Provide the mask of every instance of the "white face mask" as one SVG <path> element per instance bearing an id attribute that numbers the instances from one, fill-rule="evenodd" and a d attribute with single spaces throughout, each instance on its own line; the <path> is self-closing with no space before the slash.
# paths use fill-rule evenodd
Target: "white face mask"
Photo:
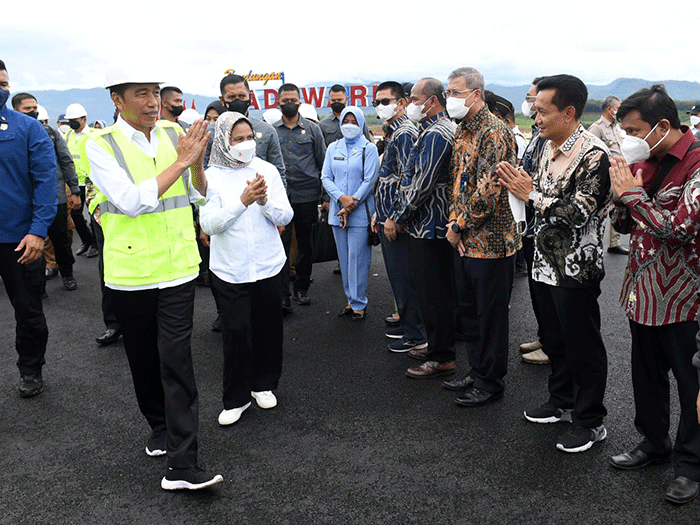
<path id="1" fill-rule="evenodd" d="M 361 133 L 361 129 L 357 125 L 353 124 L 344 124 L 340 126 L 341 132 L 345 138 L 351 140 L 357 137 Z"/>
<path id="2" fill-rule="evenodd" d="M 376 112 L 378 117 L 384 122 L 390 120 L 396 113 L 397 103 L 386 105 L 380 105 L 376 107 Z"/>
<path id="3" fill-rule="evenodd" d="M 670 128 L 665 134 L 651 149 L 645 139 L 658 127 L 658 122 L 643 139 L 630 135 L 625 136 L 621 145 L 621 151 L 627 163 L 630 164 L 647 160 L 651 156 L 651 151 L 659 145 L 667 136 L 670 131 Z"/>
<path id="4" fill-rule="evenodd" d="M 247 164 L 254 158 L 256 151 L 256 144 L 254 140 L 248 140 L 229 146 L 229 152 L 232 158 L 241 163 Z"/>
<path id="5" fill-rule="evenodd" d="M 411 120 L 419 122 L 424 118 L 424 108 L 427 102 L 427 99 L 422 105 L 418 106 L 411 102 L 408 106 L 406 110 L 407 115 Z"/>
<path id="6" fill-rule="evenodd" d="M 461 119 L 465 117 L 475 102 L 468 106 L 465 106 L 466 98 L 460 98 L 451 96 L 447 98 L 446 103 L 446 109 L 450 117 L 456 119 Z M 476 90 L 471 90 L 472 93 Z"/>
<path id="7" fill-rule="evenodd" d="M 694 127 L 700 124 L 700 117 L 696 115 L 691 115 L 690 118 L 690 122 L 692 127 Z"/>
<path id="8" fill-rule="evenodd" d="M 533 103 L 531 103 L 526 100 L 522 103 L 521 107 L 521 111 L 524 116 L 528 118 L 531 118 L 534 114 L 535 113 L 532 109 L 532 107 Z"/>
<path id="9" fill-rule="evenodd" d="M 59 131 L 63 134 L 65 135 L 67 131 L 71 129 L 68 125 L 64 124 L 62 124 L 58 126 Z"/>

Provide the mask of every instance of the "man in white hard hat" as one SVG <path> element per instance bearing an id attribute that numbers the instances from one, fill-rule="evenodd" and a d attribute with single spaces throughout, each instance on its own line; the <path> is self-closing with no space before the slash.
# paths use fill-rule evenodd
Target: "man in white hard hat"
<path id="1" fill-rule="evenodd" d="M 85 255 L 90 258 L 98 255 L 95 238 L 83 215 L 86 192 L 86 179 L 90 174 L 90 166 L 84 154 L 84 145 L 90 133 L 90 129 L 87 125 L 87 113 L 84 107 L 78 103 L 72 103 L 66 109 L 65 117 L 70 128 L 66 133 L 64 138 L 72 155 L 78 177 L 80 192 L 81 204 L 79 208 L 71 210 L 71 216 L 82 243 L 81 247 L 76 251 L 76 255 Z"/>
<path id="2" fill-rule="evenodd" d="M 167 456 L 167 471 L 161 482 L 162 489 L 201 489 L 223 481 L 222 476 L 199 469 L 197 457 L 198 397 L 192 363 L 190 341 L 192 332 L 195 286 L 200 260 L 197 248 L 190 202 L 198 203 L 207 192 L 202 163 L 205 147 L 209 137 L 203 120 L 196 121 L 185 136 L 177 124 L 158 120 L 160 105 L 159 79 L 129 71 L 110 70 L 105 83 L 120 114 L 115 124 L 92 134 L 85 147 L 91 168 L 91 178 L 97 191 L 89 209 L 101 224 L 104 234 L 104 281 L 111 290 L 116 315 L 124 336 L 124 345 L 131 370 L 138 404 L 152 431 L 146 445 L 148 456 Z"/>

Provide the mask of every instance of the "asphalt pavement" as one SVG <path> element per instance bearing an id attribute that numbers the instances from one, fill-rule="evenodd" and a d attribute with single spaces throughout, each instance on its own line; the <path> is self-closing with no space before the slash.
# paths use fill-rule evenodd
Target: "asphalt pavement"
<path id="1" fill-rule="evenodd" d="M 366 320 L 357 323 L 336 315 L 345 304 L 340 276 L 332 274 L 334 263 L 314 265 L 310 307 L 298 307 L 285 320 L 285 360 L 276 409 L 262 410 L 253 404 L 235 425 L 220 428 L 222 359 L 221 336 L 209 329 L 216 313 L 210 289 L 198 286 L 192 347 L 200 401 L 199 458 L 207 468 L 223 475 L 225 483 L 200 492 L 164 492 L 160 487 L 165 459 L 148 457 L 143 450 L 150 430 L 138 410 L 122 342 L 102 349 L 94 341 L 103 330 L 96 259 L 76 258 L 77 291 L 67 292 L 58 278 L 48 282 L 45 310 L 50 332 L 44 374 L 47 389 L 36 398 L 21 399 L 18 394 L 13 312 L 3 289 L 0 293 L 1 370 L 0 377 L 0 524 L 16 524 L 498 524 L 696 524 L 700 522 L 700 499 L 678 508 L 663 501 L 664 488 L 674 475 L 669 464 L 631 472 L 618 472 L 608 465 L 609 456 L 634 448 L 640 438 L 635 428 L 629 358 L 629 329 L 618 299 L 626 257 L 606 255 L 606 274 L 600 298 L 603 336 L 608 352 L 607 439 L 581 454 L 566 454 L 555 449 L 556 438 L 567 430 L 566 424 L 537 425 L 525 421 L 522 410 L 546 401 L 549 366 L 523 364 L 517 344 L 536 338 L 526 279 L 516 278 L 510 314 L 510 353 L 505 398 L 491 405 L 470 409 L 454 405 L 455 393 L 441 388 L 441 379 L 411 380 L 403 372 L 417 363 L 403 354 L 388 353 L 383 319 L 394 309 L 379 247 L 373 251 Z M 468 371 L 464 347 L 458 346 L 457 373 Z M 678 404 L 672 400 L 672 439 L 677 425 Z"/>

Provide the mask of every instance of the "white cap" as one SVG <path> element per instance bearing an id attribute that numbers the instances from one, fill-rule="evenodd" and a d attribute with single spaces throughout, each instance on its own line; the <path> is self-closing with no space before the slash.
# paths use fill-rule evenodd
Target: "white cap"
<path id="1" fill-rule="evenodd" d="M 69 105 L 66 109 L 65 114 L 65 119 L 76 119 L 82 117 L 87 117 L 87 113 L 85 109 L 80 103 L 74 103 Z"/>
<path id="2" fill-rule="evenodd" d="M 119 67 L 108 69 L 105 75 L 105 82 L 104 87 L 108 88 L 122 84 L 127 84 L 131 83 L 140 84 L 149 84 L 153 83 L 158 84 L 162 84 L 163 80 L 155 80 L 160 76 L 149 73 L 145 73 L 136 68 L 131 68 L 127 69 Z"/>
<path id="3" fill-rule="evenodd" d="M 49 120 L 49 116 L 47 111 L 43 106 L 39 105 L 38 104 L 37 109 L 38 113 L 37 120 L 41 121 L 44 120 Z"/>
<path id="4" fill-rule="evenodd" d="M 317 112 L 315 107 L 307 103 L 302 103 L 299 108 L 299 112 L 304 118 L 316 121 L 319 121 L 318 117 Z"/>
<path id="5" fill-rule="evenodd" d="M 277 108 L 273 108 L 268 110 L 263 113 L 262 118 L 268 123 L 274 126 L 278 125 L 282 120 L 283 116 L 282 111 Z"/>
<path id="6" fill-rule="evenodd" d="M 194 109 L 185 109 L 178 118 L 178 120 L 183 122 L 191 126 L 197 119 L 201 118 L 201 115 Z"/>

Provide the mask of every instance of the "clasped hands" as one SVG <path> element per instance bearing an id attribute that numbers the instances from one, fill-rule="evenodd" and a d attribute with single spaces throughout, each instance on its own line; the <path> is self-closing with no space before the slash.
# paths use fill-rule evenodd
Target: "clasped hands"
<path id="1" fill-rule="evenodd" d="M 247 207 L 256 201 L 260 206 L 264 206 L 267 202 L 267 187 L 263 176 L 258 173 L 257 172 L 255 178 L 251 181 L 246 181 L 246 187 L 241 195 L 241 202 Z"/>

